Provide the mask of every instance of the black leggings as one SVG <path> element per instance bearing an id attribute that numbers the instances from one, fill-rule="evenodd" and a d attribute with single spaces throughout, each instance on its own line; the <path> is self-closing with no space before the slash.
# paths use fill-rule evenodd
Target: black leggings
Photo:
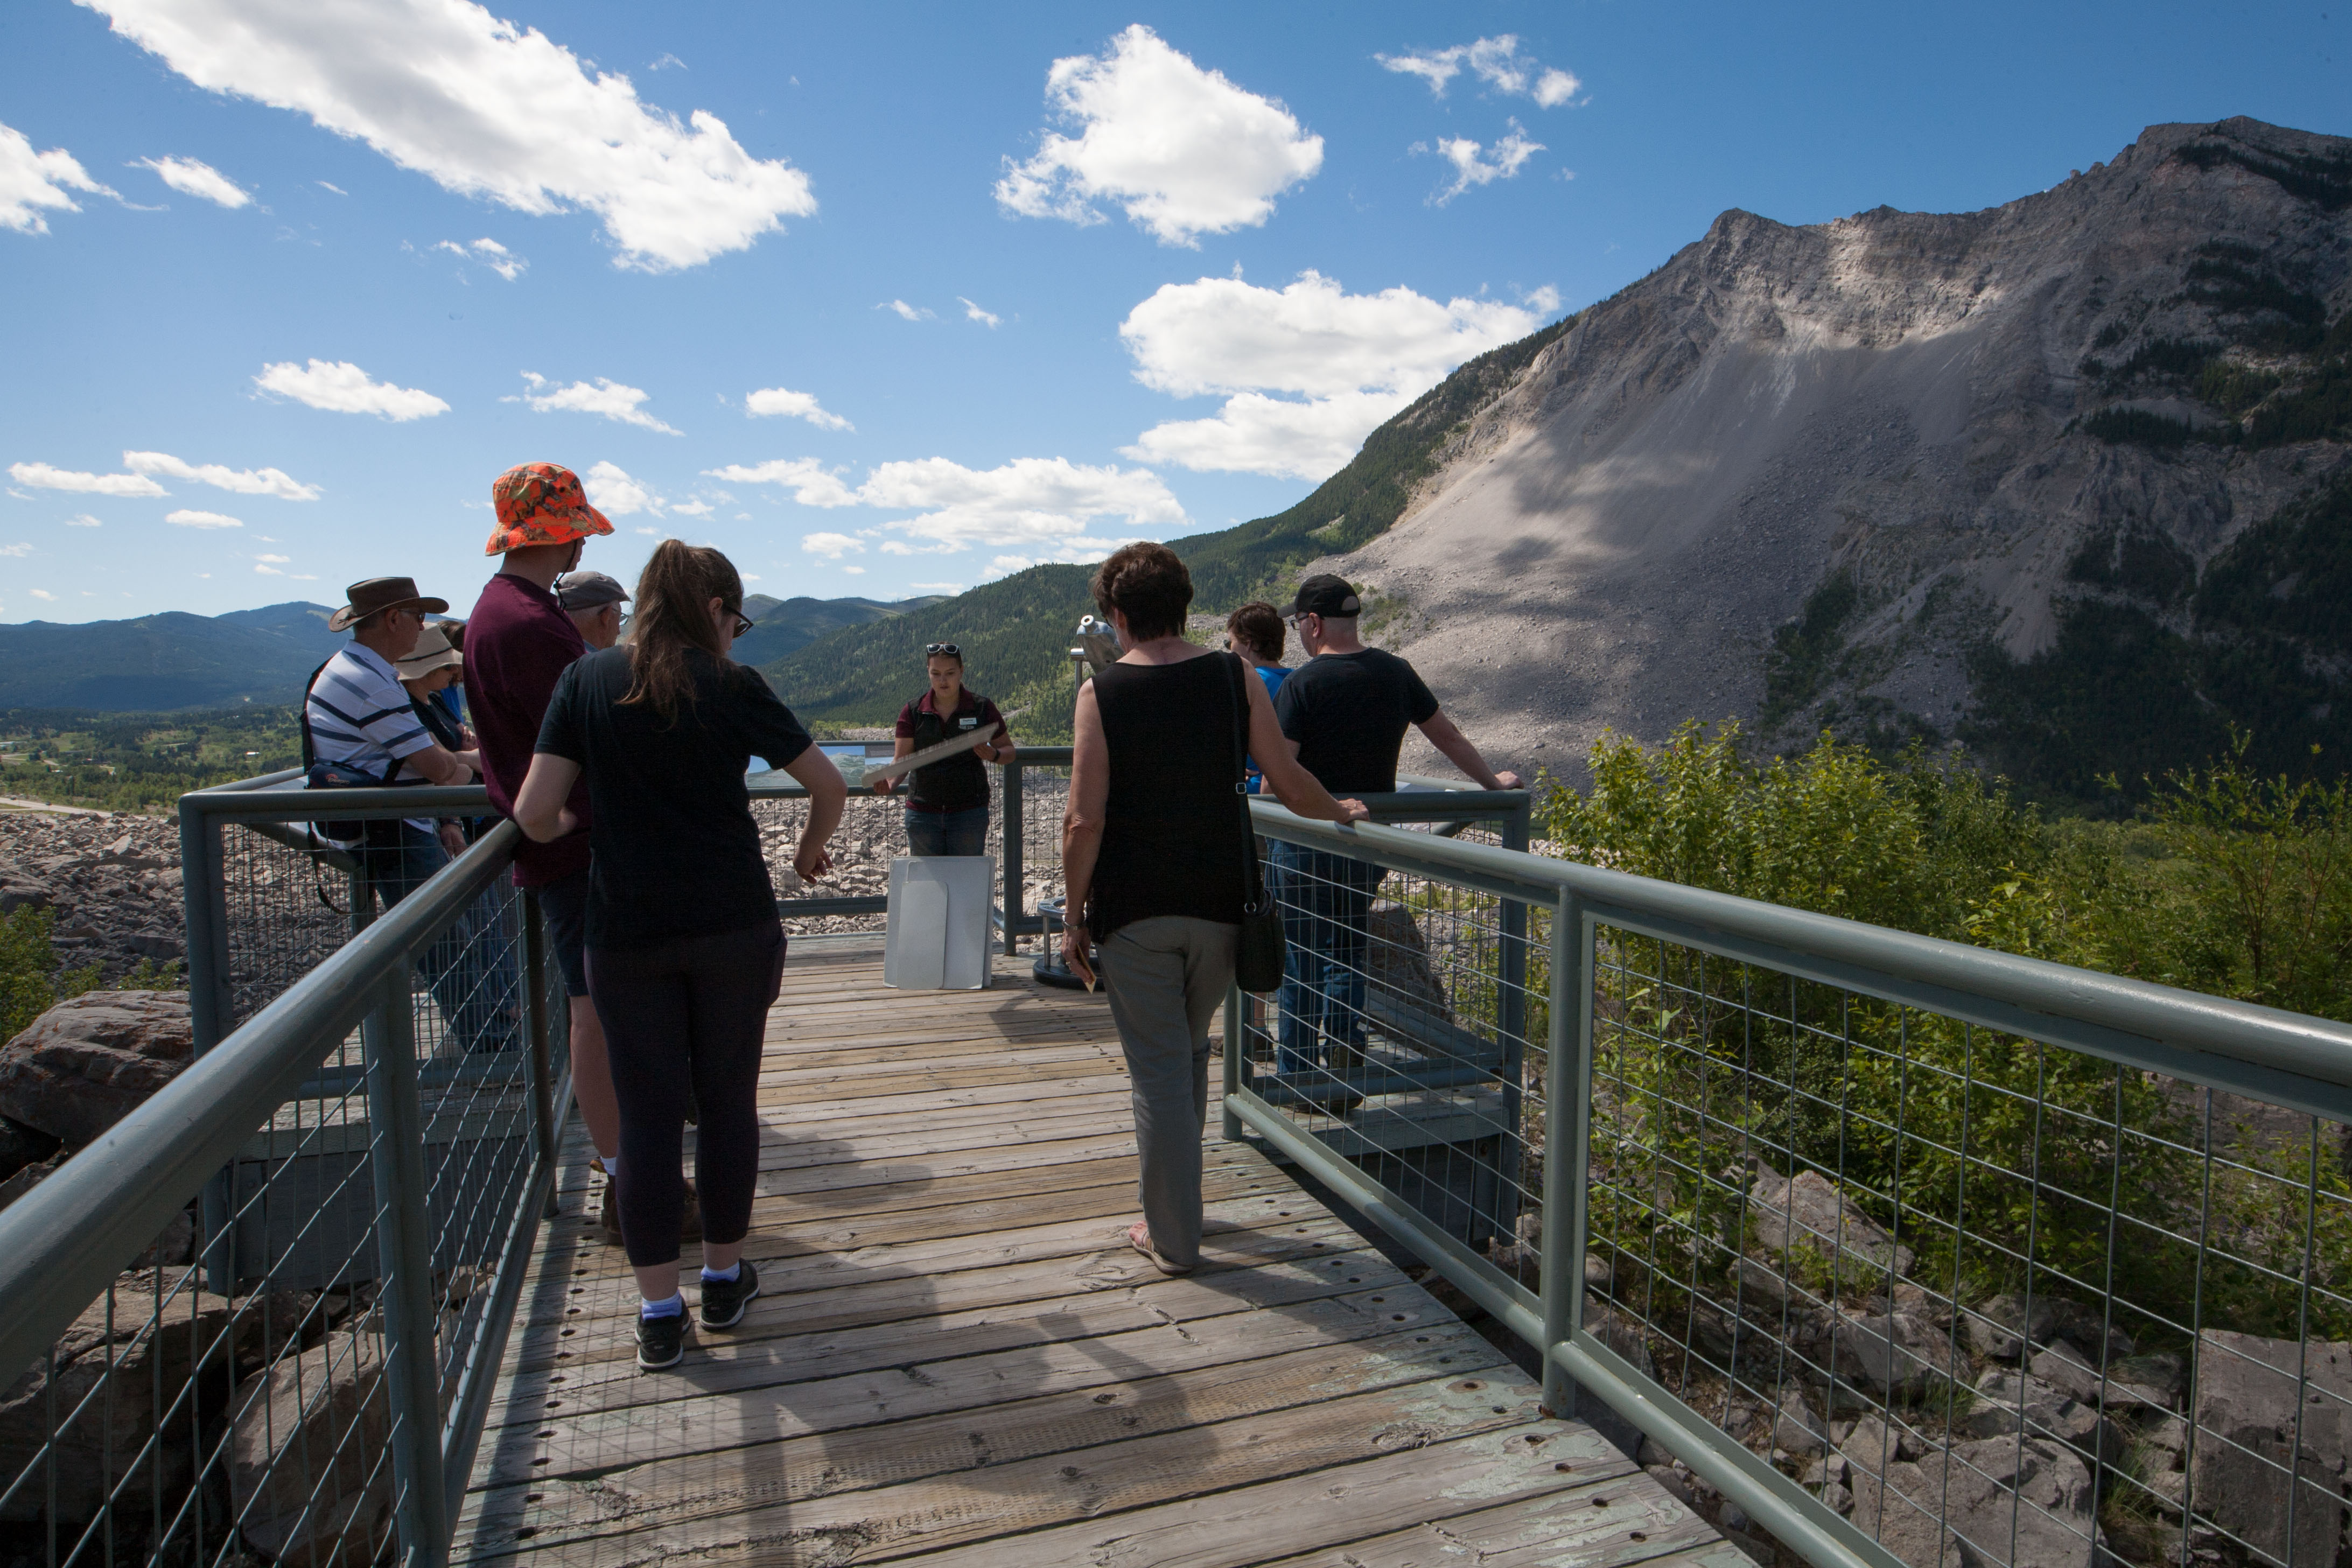
<path id="1" fill-rule="evenodd" d="M 781 925 L 773 918 L 760 925 L 639 949 L 588 951 L 588 987 L 604 1031 L 621 1122 L 620 1223 L 630 1265 L 655 1267 L 678 1259 L 684 1193 L 680 1164 L 685 1118 L 691 1107 L 698 1117 L 696 1169 L 705 1239 L 720 1245 L 742 1240 L 748 1230 L 758 1167 L 759 1126 L 755 1099 L 767 1012 L 779 994 L 786 944 Z"/>

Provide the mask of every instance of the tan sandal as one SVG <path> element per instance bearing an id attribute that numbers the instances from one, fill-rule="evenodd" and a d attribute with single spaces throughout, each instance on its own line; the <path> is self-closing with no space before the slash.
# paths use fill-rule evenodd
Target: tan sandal
<path id="1" fill-rule="evenodd" d="M 1139 1220 L 1128 1229 L 1127 1237 L 1129 1246 L 1150 1262 L 1161 1274 L 1171 1277 L 1189 1276 L 1193 1270 L 1192 1267 L 1175 1264 L 1158 1252 L 1150 1240 L 1147 1223 Z"/>

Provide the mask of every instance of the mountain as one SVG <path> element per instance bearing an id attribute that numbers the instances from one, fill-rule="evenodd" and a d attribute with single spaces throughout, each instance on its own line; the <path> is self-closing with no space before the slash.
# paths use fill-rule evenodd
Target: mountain
<path id="1" fill-rule="evenodd" d="M 754 631 L 738 641 L 733 654 L 738 662 L 760 666 L 772 663 L 831 632 L 901 615 L 937 603 L 941 595 L 927 595 L 898 602 L 883 602 L 862 598 L 823 600 L 802 596 L 782 600 L 756 594 L 746 597 L 743 614 L 756 623 Z"/>
<path id="2" fill-rule="evenodd" d="M 80 709 L 105 711 L 158 711 L 244 701 L 287 702 L 298 697 L 304 679 L 346 638 L 324 631 L 329 607 L 298 602 L 208 617 L 176 611 L 127 620 L 66 625 L 40 622 L 0 626 L 0 708 Z"/>
<path id="3" fill-rule="evenodd" d="M 2083 803 L 2212 756 L 2240 730 L 2263 769 L 2343 768 L 2352 735 L 2352 141 L 2240 120 L 2151 127 L 2114 160 L 2002 206 L 1952 216 L 1879 210 L 1797 227 L 1735 209 L 1636 285 L 1461 370 L 1371 437 L 1352 463 L 1287 513 L 1175 544 L 1193 566 L 1201 609 L 1220 610 L 1313 568 L 1339 571 L 1370 592 L 1370 635 L 1412 659 L 1452 712 L 1496 760 L 1569 773 L 1604 729 L 1656 742 L 1687 719 L 1738 717 L 1768 746 L 1802 745 L 1823 727 L 1878 745 L 1960 740 L 2039 795 Z M 1043 567 L 893 622 L 837 631 L 772 667 L 781 690 L 814 717 L 877 715 L 911 684 L 908 644 L 941 636 L 980 643 L 976 687 L 1058 692 L 1059 706 L 1029 724 L 1041 736 L 1068 714 L 1067 633 L 1085 605 L 1085 567 Z"/>
<path id="4" fill-rule="evenodd" d="M 0 709 L 60 709 L 118 712 L 155 712 L 241 702 L 293 702 L 310 673 L 348 641 L 348 635 L 326 630 L 331 606 L 291 602 L 207 617 L 175 611 L 129 620 L 66 625 L 40 622 L 0 626 Z M 744 606 L 759 627 L 738 645 L 738 657 L 753 663 L 773 660 L 836 628 L 906 614 L 937 603 L 936 595 L 889 603 L 857 598 L 835 600 L 752 598 Z"/>
<path id="5" fill-rule="evenodd" d="M 2352 141 L 2239 121 L 2152 127 L 2120 154 L 2044 192 L 1974 214 L 1921 215 L 1885 209 L 1798 228 L 1734 210 L 1652 276 L 1581 315 L 1456 434 L 1394 527 L 1331 563 L 1406 605 L 1391 635 L 1472 732 L 1513 758 L 1574 756 L 1604 727 L 1654 742 L 1688 717 L 1739 716 L 1785 745 L 1828 727 L 1878 742 L 1958 738 L 2039 793 L 2078 800 L 2212 756 L 2241 728 L 2263 768 L 2342 767 L 2352 748 Z"/>

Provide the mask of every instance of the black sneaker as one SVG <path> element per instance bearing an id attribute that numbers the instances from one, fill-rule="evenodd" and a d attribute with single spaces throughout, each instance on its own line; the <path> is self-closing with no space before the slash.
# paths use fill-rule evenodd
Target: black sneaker
<path id="1" fill-rule="evenodd" d="M 687 1325 L 686 1314 L 681 1312 L 653 1318 L 638 1315 L 635 1332 L 637 1344 L 636 1363 L 642 1371 L 658 1371 L 678 1364 L 683 1359 L 683 1341 Z"/>
<path id="2" fill-rule="evenodd" d="M 761 1292 L 755 1267 L 746 1258 L 740 1261 L 740 1277 L 734 1281 L 703 1279 L 700 1288 L 699 1321 L 703 1328 L 716 1330 L 734 1327 L 741 1321 L 749 1302 Z"/>

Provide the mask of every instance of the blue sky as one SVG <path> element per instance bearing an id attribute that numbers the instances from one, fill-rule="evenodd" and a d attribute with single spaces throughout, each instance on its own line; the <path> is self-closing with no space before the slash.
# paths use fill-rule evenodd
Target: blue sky
<path id="1" fill-rule="evenodd" d="M 1305 495 L 1371 426 L 1463 359 L 1638 279 L 1733 205 L 1802 224 L 1874 206 L 1961 211 L 2010 200 L 2113 155 L 2148 123 L 2248 114 L 2318 132 L 2352 132 L 2343 5 L 1639 6 L 1622 5 L 1087 6 L 474 4 L 456 0 L 17 0 L 0 10 L 0 278 L 10 371 L 0 382 L 0 620 L 77 620 L 340 597 L 349 580 L 401 572 L 466 607 L 483 577 L 488 481 L 513 462 L 548 458 L 580 470 L 617 525 L 588 562 L 627 579 L 662 533 L 722 545 L 762 593 L 894 598 L 1265 515 Z"/>

